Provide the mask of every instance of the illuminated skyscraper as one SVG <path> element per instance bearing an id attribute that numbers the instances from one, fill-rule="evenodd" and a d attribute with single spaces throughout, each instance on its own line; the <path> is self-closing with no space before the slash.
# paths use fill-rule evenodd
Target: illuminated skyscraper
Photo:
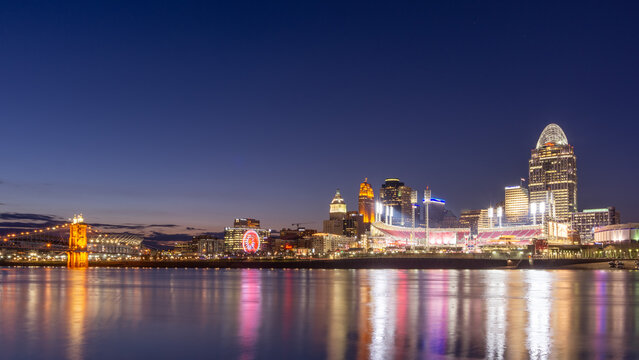
<path id="1" fill-rule="evenodd" d="M 573 147 L 569 143 L 562 129 L 557 124 L 550 124 L 544 128 L 540 136 L 535 149 L 531 150 L 531 158 L 529 162 L 529 187 L 531 208 L 535 207 L 539 209 L 539 203 L 545 203 L 541 208 L 548 211 L 542 215 L 553 217 L 559 220 L 568 220 L 572 212 L 577 211 L 577 175 L 576 158 Z"/>
<path id="2" fill-rule="evenodd" d="M 374 194 L 371 185 L 368 183 L 366 178 L 365 181 L 360 184 L 359 199 L 359 213 L 363 216 L 363 220 L 364 224 L 369 224 L 375 222 L 375 213 Z"/>
<path id="3" fill-rule="evenodd" d="M 381 202 L 384 207 L 384 211 L 387 216 L 390 212 L 392 215 L 391 224 L 403 226 L 412 226 L 412 210 L 413 206 L 411 201 L 412 195 L 412 189 L 396 178 L 388 178 L 382 185 L 380 193 Z"/>
<path id="4" fill-rule="evenodd" d="M 340 235 L 344 235 L 344 223 L 346 219 L 347 215 L 347 208 L 345 202 L 341 196 L 339 189 L 337 189 L 336 193 L 333 199 L 330 204 L 329 219 L 323 221 L 323 232 L 326 233 Z"/>
<path id="5" fill-rule="evenodd" d="M 331 201 L 329 213 L 329 218 L 332 220 L 337 219 L 342 220 L 346 219 L 347 207 L 341 195 L 339 189 L 337 189 L 336 193 L 332 201 Z"/>
<path id="6" fill-rule="evenodd" d="M 516 224 L 524 224 L 528 222 L 529 218 L 529 197 L 528 190 L 520 185 L 516 186 L 509 186 L 505 188 L 505 215 L 507 223 Z"/>

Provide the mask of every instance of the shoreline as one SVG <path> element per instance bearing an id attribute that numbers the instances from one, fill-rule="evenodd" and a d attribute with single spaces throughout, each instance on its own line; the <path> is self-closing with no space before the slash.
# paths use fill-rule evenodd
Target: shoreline
<path id="1" fill-rule="evenodd" d="M 387 258 L 358 258 L 336 259 L 288 260 L 263 260 L 241 259 L 206 260 L 124 261 L 92 262 L 89 267 L 132 268 L 219 268 L 242 269 L 573 269 L 594 270 L 609 269 L 608 263 L 611 259 L 535 259 L 532 266 L 527 259 L 513 259 L 510 263 L 505 259 L 484 259 L 429 257 L 391 257 Z M 0 261 L 0 266 L 10 267 L 21 266 L 66 267 L 66 262 L 54 262 L 40 261 L 36 262 L 22 261 Z M 626 270 L 634 268 L 634 260 L 625 260 Z"/>

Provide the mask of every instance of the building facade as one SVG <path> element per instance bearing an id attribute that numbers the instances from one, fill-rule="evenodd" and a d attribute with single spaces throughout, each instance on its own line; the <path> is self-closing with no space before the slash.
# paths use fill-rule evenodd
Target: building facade
<path id="1" fill-rule="evenodd" d="M 572 230 L 578 233 L 582 243 L 592 242 L 594 239 L 595 228 L 610 225 L 620 224 L 620 215 L 614 207 L 606 207 L 608 208 L 594 209 L 585 209 L 582 211 L 571 214 L 571 218 Z"/>
<path id="2" fill-rule="evenodd" d="M 387 178 L 382 185 L 380 192 L 380 197 L 384 210 L 384 216 L 388 217 L 388 222 L 394 225 L 405 226 L 413 226 L 412 220 L 413 214 L 412 189 L 396 178 Z"/>
<path id="3" fill-rule="evenodd" d="M 365 181 L 360 184 L 360 187 L 358 201 L 358 205 L 359 213 L 362 215 L 364 224 L 368 226 L 375 221 L 375 210 L 374 193 L 371 185 L 367 182 L 366 178 Z"/>
<path id="4" fill-rule="evenodd" d="M 329 209 L 329 219 L 323 221 L 323 233 L 333 234 L 338 235 L 343 235 L 344 231 L 344 222 L 346 218 L 347 212 L 347 208 L 344 200 L 341 195 L 341 194 L 338 188 L 330 204 Z"/>
<path id="5" fill-rule="evenodd" d="M 347 208 L 345 201 L 342 197 L 339 189 L 337 189 L 334 197 L 330 204 L 329 213 L 329 219 L 337 219 L 342 220 L 346 218 Z"/>
<path id="6" fill-rule="evenodd" d="M 613 243 L 639 241 L 639 223 L 628 223 L 624 224 L 619 224 L 600 227 L 595 228 L 594 237 L 594 241 L 598 243 Z"/>
<path id="7" fill-rule="evenodd" d="M 312 250 L 315 254 L 320 255 L 325 254 L 331 252 L 342 250 L 347 250 L 348 248 L 357 244 L 356 239 L 341 235 L 322 233 L 316 233 L 312 235 L 311 242 Z"/>
<path id="8" fill-rule="evenodd" d="M 359 238 L 364 234 L 366 230 L 366 224 L 363 219 L 363 215 L 362 215 L 356 211 L 352 211 L 347 213 L 347 217 L 344 221 L 344 227 L 343 234 L 346 236 Z"/>
<path id="9" fill-rule="evenodd" d="M 252 230 L 256 232 L 260 239 L 260 251 L 268 251 L 270 243 L 270 230 L 260 228 L 260 220 L 241 218 L 239 219 L 235 219 L 234 226 L 225 228 L 224 239 L 224 252 L 234 254 L 244 253 L 244 250 L 242 242 L 244 235 L 247 231 Z"/>
<path id="10" fill-rule="evenodd" d="M 539 138 L 535 149 L 531 150 L 531 158 L 529 162 L 529 189 L 531 208 L 546 210 L 541 216 L 547 216 L 559 221 L 569 221 L 571 213 L 577 211 L 577 173 L 576 158 L 573 147 L 569 143 L 562 129 L 557 124 L 549 124 L 542 132 Z"/>
<path id="11" fill-rule="evenodd" d="M 213 236 L 204 234 L 204 235 L 193 236 L 192 243 L 194 244 L 198 257 L 204 257 L 209 258 L 218 255 L 223 254 L 225 250 L 225 243 L 224 239 L 217 238 Z"/>
<path id="12" fill-rule="evenodd" d="M 509 186 L 505 188 L 505 194 L 504 209 L 506 222 L 512 224 L 517 224 L 521 225 L 526 224 L 529 220 L 529 197 L 528 190 L 520 185 L 516 186 Z"/>
<path id="13" fill-rule="evenodd" d="M 465 209 L 467 210 L 462 210 L 460 216 L 459 220 L 461 227 L 468 228 L 470 229 L 472 234 L 475 235 L 477 234 L 478 226 L 481 213 L 481 209 Z"/>
<path id="14" fill-rule="evenodd" d="M 364 222 L 364 216 L 357 211 L 346 212 L 346 205 L 338 189 L 330 205 L 329 215 L 329 219 L 323 221 L 323 233 L 328 234 L 358 237 L 362 235 L 366 230 L 366 226 Z"/>
<path id="15" fill-rule="evenodd" d="M 481 209 L 478 221 L 478 228 L 481 229 L 491 228 L 495 227 L 496 223 L 495 209 L 493 208 L 490 208 L 486 209 Z"/>

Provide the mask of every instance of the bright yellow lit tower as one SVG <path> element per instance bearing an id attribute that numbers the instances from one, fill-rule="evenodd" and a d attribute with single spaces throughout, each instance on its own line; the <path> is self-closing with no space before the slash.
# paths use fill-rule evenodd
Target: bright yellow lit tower
<path id="1" fill-rule="evenodd" d="M 556 124 L 550 124 L 545 127 L 540 136 L 535 149 L 531 150 L 531 158 L 529 162 L 529 191 L 531 212 L 530 216 L 538 215 L 540 219 L 547 216 L 556 220 L 568 221 L 573 212 L 577 212 L 577 173 L 576 158 L 573 147 L 569 144 L 566 136 L 562 129 Z"/>
<path id="2" fill-rule="evenodd" d="M 360 184 L 359 199 L 359 212 L 363 217 L 363 221 L 367 226 L 375 221 L 375 214 L 374 193 L 371 185 L 367 182 L 367 178 L 365 178 L 365 181 Z"/>
<path id="3" fill-rule="evenodd" d="M 68 268 L 84 268 L 88 267 L 87 238 L 87 226 L 84 222 L 82 215 L 75 215 L 70 225 L 69 250 L 67 253 L 67 264 Z"/>

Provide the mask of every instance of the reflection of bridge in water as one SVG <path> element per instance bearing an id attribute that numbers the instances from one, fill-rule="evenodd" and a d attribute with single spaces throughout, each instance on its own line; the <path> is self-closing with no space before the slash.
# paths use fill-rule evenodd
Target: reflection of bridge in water
<path id="1" fill-rule="evenodd" d="M 128 256 L 136 256 L 140 254 L 142 237 L 127 233 L 104 233 L 88 224 L 85 223 L 81 215 L 73 218 L 71 222 L 54 226 L 0 236 L 0 252 L 21 253 L 32 253 L 56 255 L 66 254 L 68 267 L 86 267 L 90 256 L 97 257 L 109 255 Z"/>

